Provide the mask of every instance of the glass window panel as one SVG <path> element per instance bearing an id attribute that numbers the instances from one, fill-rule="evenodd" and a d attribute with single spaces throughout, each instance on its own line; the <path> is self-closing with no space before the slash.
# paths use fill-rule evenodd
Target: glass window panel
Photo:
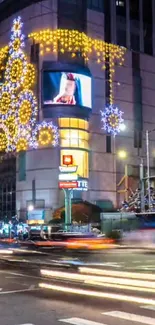
<path id="1" fill-rule="evenodd" d="M 85 121 L 81 119 L 79 121 L 79 128 L 84 129 L 85 129 Z"/>
<path id="2" fill-rule="evenodd" d="M 20 151 L 18 160 L 19 168 L 18 181 L 25 181 L 26 179 L 26 152 L 21 152 Z"/>
<path id="3" fill-rule="evenodd" d="M 85 132 L 85 137 L 84 137 L 86 141 L 89 141 L 89 133 L 87 132 Z"/>
<path id="4" fill-rule="evenodd" d="M 79 147 L 81 148 L 88 149 L 89 147 L 88 146 L 88 142 L 85 140 L 80 139 L 79 142 Z"/>
<path id="5" fill-rule="evenodd" d="M 70 138 L 73 139 L 71 138 L 78 139 L 79 137 L 79 132 L 81 131 L 75 130 L 70 130 Z"/>
<path id="6" fill-rule="evenodd" d="M 74 129 L 65 130 L 67 129 L 63 130 L 60 130 L 60 136 L 61 142 L 60 140 L 61 146 L 62 147 L 74 147 L 89 148 L 89 142 L 88 144 L 89 138 L 89 133 L 85 131 Z"/>
<path id="7" fill-rule="evenodd" d="M 89 128 L 89 126 L 88 121 L 85 121 L 85 130 L 88 130 Z"/>
<path id="8" fill-rule="evenodd" d="M 84 139 L 85 137 L 85 131 L 83 131 L 79 130 L 79 139 Z"/>
<path id="9" fill-rule="evenodd" d="M 73 147 L 78 147 L 79 145 L 79 131 L 77 130 L 70 130 L 70 146 Z"/>
<path id="10" fill-rule="evenodd" d="M 70 118 L 70 127 L 73 128 L 78 128 L 78 119 L 72 118 Z"/>
<path id="11" fill-rule="evenodd" d="M 69 120 L 71 119 L 67 118 L 60 118 L 59 121 L 59 127 L 65 127 L 63 128 L 69 127 Z"/>
<path id="12" fill-rule="evenodd" d="M 61 142 L 60 143 L 62 147 L 64 147 L 69 146 L 70 140 L 70 134 L 69 130 L 60 130 L 60 138 Z"/>

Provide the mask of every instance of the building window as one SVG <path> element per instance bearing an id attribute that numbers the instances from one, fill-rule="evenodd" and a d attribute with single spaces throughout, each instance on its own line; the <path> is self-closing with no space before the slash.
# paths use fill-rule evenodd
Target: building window
<path id="1" fill-rule="evenodd" d="M 119 46 L 123 46 L 126 47 L 126 30 L 124 29 L 125 30 L 117 28 L 117 43 Z"/>
<path id="2" fill-rule="evenodd" d="M 116 6 L 122 7 L 126 6 L 125 5 L 124 1 L 118 0 L 116 2 Z"/>
<path id="3" fill-rule="evenodd" d="M 86 2 L 82 0 L 71 1 L 65 0 L 58 0 L 58 28 L 75 29 L 81 31 L 85 31 L 86 27 Z"/>
<path id="4" fill-rule="evenodd" d="M 103 2 L 105 1 L 101 0 L 87 0 L 87 5 L 88 9 L 94 10 L 95 11 L 104 12 L 104 7 Z"/>
<path id="5" fill-rule="evenodd" d="M 86 32 L 87 9 L 86 5 L 86 1 L 80 0 L 69 1 L 67 0 L 58 0 L 58 28 L 61 29 L 72 29 L 77 30 L 81 32 Z M 68 62 L 77 63 L 83 65 L 84 63 L 84 58 L 82 57 L 80 52 L 75 52 L 76 56 L 72 59 L 71 54 L 72 53 L 65 51 L 65 53 L 60 53 L 62 52 L 58 51 L 58 60 L 62 62 Z M 59 44 L 58 47 L 59 49 Z"/>
<path id="6" fill-rule="evenodd" d="M 78 166 L 77 173 L 79 177 L 88 178 L 89 176 L 89 155 L 88 151 L 82 150 L 76 150 L 69 149 L 65 150 L 61 150 L 60 155 L 60 164 L 63 165 L 63 156 L 66 155 L 72 155 L 73 157 L 73 164 L 77 166 Z"/>
<path id="7" fill-rule="evenodd" d="M 60 129 L 60 146 L 63 147 L 74 147 L 80 148 L 89 149 L 89 133 L 86 131 L 81 130 L 77 129 Z"/>
<path id="8" fill-rule="evenodd" d="M 89 126 L 89 125 L 88 121 L 82 119 L 70 118 L 59 118 L 59 127 L 62 128 L 77 128 L 81 129 L 88 130 Z"/>
<path id="9" fill-rule="evenodd" d="M 143 25 L 144 43 L 144 52 L 149 55 L 153 55 L 153 37 L 152 14 L 152 0 L 143 0 Z"/>
<path id="10" fill-rule="evenodd" d="M 25 181 L 26 179 L 26 152 L 21 152 L 20 151 L 18 160 L 19 168 L 18 181 Z"/>
<path id="11" fill-rule="evenodd" d="M 116 1 L 116 30 L 117 40 L 117 44 L 121 46 L 125 46 L 126 48 L 126 1 Z"/>
<path id="12" fill-rule="evenodd" d="M 0 187 L 0 217 L 1 219 L 5 217 L 6 217 L 9 219 L 14 216 L 16 215 L 16 188 L 15 186 L 16 182 L 15 178 L 13 179 L 6 179 L 8 178 L 2 180 Z"/>
<path id="13" fill-rule="evenodd" d="M 131 49 L 135 51 L 139 51 L 140 49 L 140 21 L 139 0 L 130 0 L 130 22 L 131 28 L 130 26 L 131 38 Z"/>
<path id="14" fill-rule="evenodd" d="M 137 20 L 138 22 L 139 18 L 139 0 L 129 0 L 130 8 L 130 16 L 131 20 Z"/>
<path id="15" fill-rule="evenodd" d="M 106 151 L 107 153 L 111 153 L 111 137 L 112 136 L 108 135 L 106 137 Z"/>

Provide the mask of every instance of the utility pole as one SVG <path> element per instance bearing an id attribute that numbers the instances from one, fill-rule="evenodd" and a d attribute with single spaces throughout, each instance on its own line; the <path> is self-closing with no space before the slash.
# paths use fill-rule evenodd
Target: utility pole
<path id="1" fill-rule="evenodd" d="M 145 206 L 144 191 L 144 171 L 143 158 L 141 158 L 140 167 L 140 189 L 141 205 L 141 212 L 145 212 Z"/>
<path id="2" fill-rule="evenodd" d="M 150 212 L 151 207 L 151 203 L 150 188 L 150 163 L 149 148 L 149 132 L 147 129 L 146 134 L 146 147 L 147 163 L 147 176 L 148 192 L 148 206 Z"/>

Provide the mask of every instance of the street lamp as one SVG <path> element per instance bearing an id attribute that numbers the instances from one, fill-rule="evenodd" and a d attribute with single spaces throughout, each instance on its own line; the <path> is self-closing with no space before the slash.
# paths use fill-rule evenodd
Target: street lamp
<path id="1" fill-rule="evenodd" d="M 28 208 L 29 213 L 30 212 L 34 210 L 34 206 L 33 205 L 29 205 Z"/>
<path id="2" fill-rule="evenodd" d="M 118 153 L 118 157 L 121 159 L 126 159 L 127 157 L 127 152 L 124 150 L 119 150 Z"/>
<path id="3" fill-rule="evenodd" d="M 126 129 L 126 125 L 123 123 L 121 123 L 120 126 L 120 131 L 124 131 Z"/>

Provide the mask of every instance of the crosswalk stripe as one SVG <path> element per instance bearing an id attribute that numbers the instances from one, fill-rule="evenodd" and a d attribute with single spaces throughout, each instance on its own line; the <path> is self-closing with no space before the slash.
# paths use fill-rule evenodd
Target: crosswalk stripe
<path id="1" fill-rule="evenodd" d="M 147 305 L 143 305 L 145 306 L 140 306 L 140 308 L 145 309 L 151 310 L 155 311 L 155 306 Z"/>
<path id="2" fill-rule="evenodd" d="M 67 319 L 60 319 L 59 322 L 62 322 L 74 325 L 107 325 L 102 323 L 91 321 L 86 319 L 78 318 L 69 318 Z"/>
<path id="3" fill-rule="evenodd" d="M 138 322 L 142 324 L 149 325 L 155 325 L 155 319 L 153 318 L 147 317 L 140 315 L 134 314 L 118 311 L 114 311 L 110 312 L 102 313 L 103 315 L 108 316 L 109 316 L 122 319 L 129 321 L 136 322 Z"/>

